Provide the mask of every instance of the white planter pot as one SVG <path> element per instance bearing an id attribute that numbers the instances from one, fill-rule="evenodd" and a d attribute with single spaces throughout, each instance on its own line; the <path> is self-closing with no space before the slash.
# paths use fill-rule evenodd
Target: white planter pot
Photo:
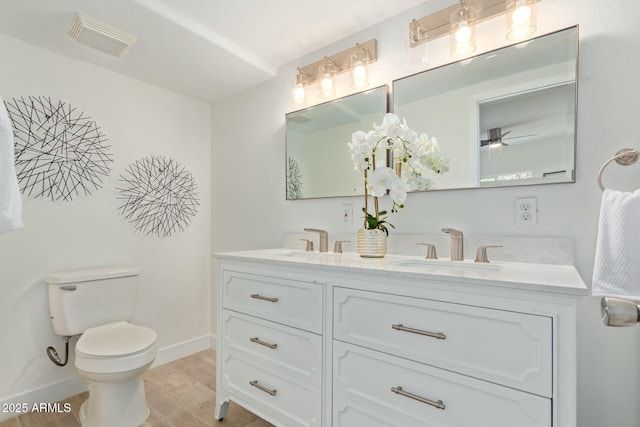
<path id="1" fill-rule="evenodd" d="M 387 255 L 387 235 L 383 230 L 377 229 L 359 229 L 357 236 L 357 252 L 361 257 L 374 258 L 381 258 Z"/>

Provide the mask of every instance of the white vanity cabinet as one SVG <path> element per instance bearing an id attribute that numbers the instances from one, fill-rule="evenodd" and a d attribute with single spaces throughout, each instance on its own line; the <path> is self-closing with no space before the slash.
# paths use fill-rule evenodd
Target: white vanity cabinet
<path id="1" fill-rule="evenodd" d="M 301 254 L 299 258 L 283 250 L 228 253 L 218 255 L 218 348 L 216 418 L 224 415 L 230 399 L 278 426 L 502 427 L 576 427 L 576 304 L 588 290 L 573 267 L 496 262 L 493 269 L 475 269 L 472 263 L 463 268 L 424 268 L 420 258 L 386 256 L 383 260 L 363 259 L 354 254 Z"/>
<path id="2" fill-rule="evenodd" d="M 316 283 L 263 274 L 247 267 L 220 271 L 218 315 L 217 395 L 216 418 L 221 419 L 226 415 L 229 400 L 233 400 L 260 415 L 282 426 L 321 426 L 321 419 L 323 287 Z"/>
<path id="3" fill-rule="evenodd" d="M 376 412 L 391 425 L 414 426 L 483 426 L 500 427 L 551 426 L 552 368 L 552 318 L 478 307 L 336 287 L 334 296 L 333 390 L 339 405 L 334 405 L 334 426 L 367 425 L 353 422 L 356 410 L 346 402 L 358 402 L 369 413 Z"/>

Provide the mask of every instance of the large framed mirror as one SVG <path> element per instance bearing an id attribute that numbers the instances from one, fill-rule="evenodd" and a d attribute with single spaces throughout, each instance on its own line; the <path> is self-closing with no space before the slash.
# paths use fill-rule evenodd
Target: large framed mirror
<path id="1" fill-rule="evenodd" d="M 393 110 L 400 118 L 405 118 L 412 128 L 423 129 L 436 138 L 444 151 L 450 158 L 450 172 L 437 178 L 435 189 L 473 188 L 575 182 L 575 167 L 578 28 L 573 27 L 454 63 L 393 81 Z"/>
<path id="2" fill-rule="evenodd" d="M 388 108 L 388 87 L 385 85 L 301 110 L 286 114 L 286 196 L 287 200 L 360 195 L 364 194 L 364 182 L 360 173 L 355 172 L 350 158 L 347 144 L 355 131 L 371 129 L 373 123 L 381 121 Z"/>

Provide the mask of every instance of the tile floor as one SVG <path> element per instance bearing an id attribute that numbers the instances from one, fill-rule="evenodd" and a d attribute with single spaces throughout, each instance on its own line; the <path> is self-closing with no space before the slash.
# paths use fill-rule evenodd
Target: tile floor
<path id="1" fill-rule="evenodd" d="M 214 350 L 206 350 L 149 370 L 144 377 L 147 400 L 152 413 L 143 427 L 274 427 L 250 412 L 232 402 L 228 414 L 221 423 L 214 419 L 215 391 L 215 369 L 216 357 Z M 85 392 L 62 401 L 71 405 L 71 413 L 31 413 L 0 423 L 0 427 L 79 427 L 79 410 L 82 403 L 89 395 Z"/>

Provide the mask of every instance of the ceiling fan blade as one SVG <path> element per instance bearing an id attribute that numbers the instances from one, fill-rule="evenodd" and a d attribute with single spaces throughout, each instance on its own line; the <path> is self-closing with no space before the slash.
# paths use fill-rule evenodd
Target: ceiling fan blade
<path id="1" fill-rule="evenodd" d="M 514 136 L 505 139 L 509 140 L 521 138 L 530 137 L 540 135 L 537 133 L 532 133 L 534 134 L 530 134 Z"/>
<path id="2" fill-rule="evenodd" d="M 504 133 L 499 137 L 502 138 L 512 132 L 513 131 L 508 131 Z"/>

